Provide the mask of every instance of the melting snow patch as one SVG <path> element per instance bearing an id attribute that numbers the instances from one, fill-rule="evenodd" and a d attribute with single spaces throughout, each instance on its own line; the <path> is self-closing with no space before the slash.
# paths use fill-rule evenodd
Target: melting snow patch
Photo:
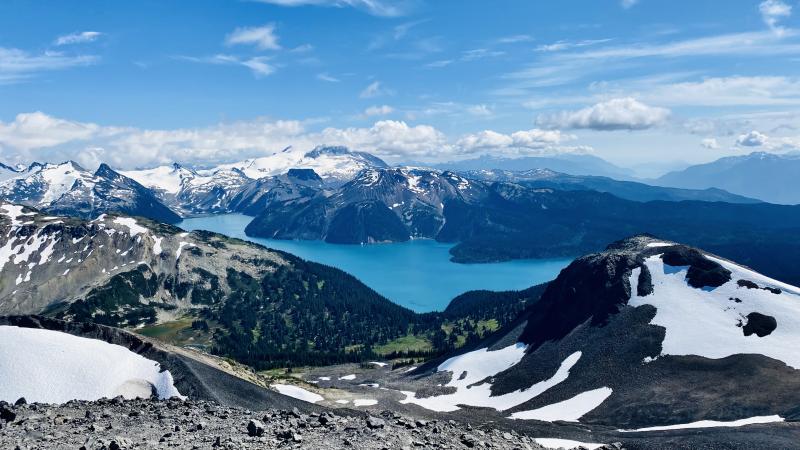
<path id="1" fill-rule="evenodd" d="M 349 375 L 343 376 L 338 379 L 340 380 L 355 380 L 356 376 L 355 374 L 351 374 Z"/>
<path id="2" fill-rule="evenodd" d="M 324 381 L 329 381 L 332 379 L 329 377 L 325 376 L 322 376 L 318 377 L 319 380 Z"/>
<path id="3" fill-rule="evenodd" d="M 320 395 L 294 385 L 278 384 L 272 384 L 271 387 L 278 391 L 281 394 L 311 403 L 316 403 L 325 399 Z"/>
<path id="4" fill-rule="evenodd" d="M 338 404 L 348 404 L 349 402 L 349 400 L 340 399 L 335 401 Z"/>
<path id="5" fill-rule="evenodd" d="M 131 236 L 135 236 L 140 233 L 146 233 L 147 229 L 137 223 L 135 219 L 127 217 L 117 217 L 113 222 L 113 223 L 125 226 L 129 229 L 129 233 Z"/>
<path id="6" fill-rule="evenodd" d="M 0 326 L 0 380 L 0 400 L 11 401 L 24 396 L 28 401 L 47 403 L 62 403 L 73 399 L 94 400 L 104 397 L 111 398 L 121 394 L 127 398 L 150 397 L 153 386 L 161 399 L 180 395 L 175 387 L 170 371 L 161 371 L 159 364 L 118 345 L 110 344 L 104 341 L 79 337 L 57 331 Z"/>
<path id="7" fill-rule="evenodd" d="M 538 409 L 514 413 L 509 417 L 513 419 L 536 420 L 551 422 L 556 421 L 565 421 L 576 422 L 583 416 L 601 405 L 612 393 L 612 389 L 606 387 L 601 388 L 581 393 L 567 400 L 542 407 Z"/>
<path id="8" fill-rule="evenodd" d="M 388 365 L 388 363 L 382 362 L 373 362 L 375 361 L 369 363 L 377 366 L 380 367 L 384 367 Z"/>
<path id="9" fill-rule="evenodd" d="M 160 255 L 162 252 L 162 248 L 161 244 L 163 239 L 163 237 L 159 237 L 155 236 L 153 238 L 154 242 L 153 249 L 153 255 Z"/>
<path id="10" fill-rule="evenodd" d="M 683 429 L 703 428 L 722 427 L 737 427 L 754 424 L 763 424 L 767 423 L 784 422 L 783 418 L 777 415 L 770 416 L 759 416 L 732 421 L 721 421 L 705 420 L 684 424 L 679 424 L 662 426 L 658 426 L 627 430 L 621 429 L 617 431 L 624 432 L 638 432 L 659 431 Z"/>
<path id="11" fill-rule="evenodd" d="M 567 439 L 547 438 L 534 438 L 535 442 L 541 446 L 550 449 L 559 449 L 563 448 L 565 449 L 584 448 L 592 450 L 602 447 L 605 444 L 587 443 Z"/>
<path id="12" fill-rule="evenodd" d="M 367 406 L 373 406 L 377 404 L 379 400 L 371 399 L 354 399 L 353 402 L 354 406 L 358 407 Z"/>

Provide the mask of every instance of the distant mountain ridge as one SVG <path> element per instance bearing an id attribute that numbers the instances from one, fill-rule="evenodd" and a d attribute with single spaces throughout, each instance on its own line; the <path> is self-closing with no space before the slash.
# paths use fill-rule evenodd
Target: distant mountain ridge
<path id="1" fill-rule="evenodd" d="M 732 203 L 757 203 L 761 201 L 738 195 L 717 188 L 695 189 L 685 189 L 655 186 L 633 181 L 620 181 L 608 177 L 571 175 L 560 173 L 547 169 L 532 169 L 523 171 L 479 170 L 465 172 L 461 173 L 468 178 L 492 181 L 514 182 L 535 188 L 549 188 L 559 190 L 590 190 L 609 193 L 624 199 L 642 202 L 659 200 L 668 201 L 682 201 L 686 200 L 709 201 L 716 201 Z"/>
<path id="2" fill-rule="evenodd" d="M 692 166 L 680 171 L 670 172 L 653 181 L 657 185 L 693 189 L 704 189 L 712 187 L 723 189 L 729 192 L 773 203 L 788 204 L 800 204 L 800 189 L 797 189 L 797 181 L 800 177 L 800 153 L 777 154 L 762 152 L 755 152 L 748 155 L 725 157 L 709 163 Z"/>
<path id="3" fill-rule="evenodd" d="M 615 165 L 601 158 L 592 155 L 582 154 L 565 154 L 546 156 L 531 156 L 514 158 L 498 157 L 483 155 L 478 158 L 426 165 L 436 169 L 463 172 L 486 170 L 524 171 L 538 169 L 548 169 L 553 171 L 572 175 L 603 176 L 621 180 L 628 180 L 633 178 L 633 171 Z"/>

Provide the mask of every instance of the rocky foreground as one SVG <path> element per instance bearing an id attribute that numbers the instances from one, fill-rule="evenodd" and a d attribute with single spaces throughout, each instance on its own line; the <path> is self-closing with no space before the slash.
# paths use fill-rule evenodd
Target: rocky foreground
<path id="1" fill-rule="evenodd" d="M 110 450 L 139 448 L 224 449 L 302 448 L 317 449 L 350 448 L 354 449 L 469 448 L 519 449 L 541 449 L 532 438 L 513 432 L 477 429 L 452 421 L 426 421 L 410 419 L 389 411 L 374 416 L 353 411 L 349 414 L 325 412 L 306 415 L 296 409 L 255 412 L 245 409 L 222 407 L 212 402 L 172 400 L 124 400 L 120 398 L 92 402 L 72 401 L 62 405 L 25 404 L 21 399 L 15 406 L 0 402 L 0 448 L 25 450 L 40 449 Z"/>

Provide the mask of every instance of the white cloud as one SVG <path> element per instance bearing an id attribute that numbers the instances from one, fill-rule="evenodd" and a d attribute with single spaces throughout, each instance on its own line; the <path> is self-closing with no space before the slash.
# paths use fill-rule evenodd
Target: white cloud
<path id="1" fill-rule="evenodd" d="M 613 39 L 590 39 L 592 40 L 569 41 L 562 40 L 549 44 L 544 44 L 537 47 L 536 50 L 542 52 L 553 52 L 566 50 L 570 49 L 590 46 L 609 42 Z"/>
<path id="2" fill-rule="evenodd" d="M 628 9 L 634 6 L 638 3 L 639 0 L 621 0 L 620 4 L 624 9 Z"/>
<path id="3" fill-rule="evenodd" d="M 323 72 L 324 73 L 321 73 L 317 74 L 317 79 L 321 80 L 322 81 L 336 83 L 341 81 L 341 80 L 328 74 Z"/>
<path id="4" fill-rule="evenodd" d="M 616 130 L 639 130 L 651 128 L 664 123 L 671 113 L 668 109 L 646 105 L 631 97 L 608 100 L 576 111 L 563 111 L 558 113 L 541 115 L 537 120 L 538 124 L 552 128 L 565 128 L 603 130 L 607 131 Z"/>
<path id="5" fill-rule="evenodd" d="M 219 65 L 225 65 L 238 66 L 247 68 L 258 78 L 270 75 L 275 72 L 276 67 L 269 63 L 270 58 L 262 56 L 247 58 L 242 58 L 234 55 L 218 54 L 213 56 L 201 57 L 182 56 L 178 58 L 187 61 L 206 64 Z"/>
<path id="6" fill-rule="evenodd" d="M 466 135 L 457 141 L 456 145 L 466 153 L 488 150 L 521 149 L 552 149 L 563 142 L 575 139 L 575 136 L 564 134 L 557 130 L 550 130 L 533 129 L 525 131 L 519 131 L 509 134 L 505 134 L 490 130 L 485 130 L 478 133 Z"/>
<path id="7" fill-rule="evenodd" d="M 101 127 L 91 123 L 82 123 L 55 118 L 39 112 L 18 114 L 13 122 L 5 123 L 0 121 L 0 144 L 25 151 L 34 149 L 51 147 L 71 141 L 88 139 L 96 134 Z"/>
<path id="8" fill-rule="evenodd" d="M 739 136 L 736 141 L 737 145 L 747 147 L 758 147 L 763 146 L 767 144 L 769 139 L 766 135 L 754 130 Z"/>
<path id="9" fill-rule="evenodd" d="M 791 16 L 792 11 L 792 7 L 780 0 L 764 0 L 759 5 L 759 10 L 763 20 L 771 29 L 781 35 L 785 30 L 779 24 L 780 20 Z"/>
<path id="10" fill-rule="evenodd" d="M 310 44 L 303 44 L 298 46 L 291 49 L 290 52 L 295 53 L 306 53 L 311 51 L 314 50 L 314 46 Z"/>
<path id="11" fill-rule="evenodd" d="M 366 128 L 326 128 L 317 132 L 306 128 L 311 123 L 291 120 L 274 120 L 259 119 L 220 124 L 202 128 L 187 128 L 163 130 L 104 126 L 61 119 L 38 112 L 18 115 L 15 120 L 7 123 L 0 122 L 0 147 L 5 163 L 29 163 L 33 161 L 59 161 L 73 159 L 91 169 L 101 161 L 122 169 L 149 167 L 176 162 L 208 165 L 235 161 L 272 154 L 290 146 L 299 150 L 309 150 L 320 144 L 344 145 L 368 151 L 382 157 L 415 158 L 454 151 L 444 134 L 429 125 L 410 125 L 403 121 L 381 120 Z"/>
<path id="12" fill-rule="evenodd" d="M 391 94 L 391 91 L 385 88 L 380 81 L 374 81 L 361 91 L 359 97 L 363 99 L 372 98 Z"/>
<path id="13" fill-rule="evenodd" d="M 401 0 L 255 0 L 259 2 L 291 7 L 310 5 L 332 7 L 351 7 L 365 11 L 372 15 L 390 17 L 394 17 L 404 15 L 408 9 L 408 2 Z"/>
<path id="14" fill-rule="evenodd" d="M 707 149 L 712 150 L 718 149 L 721 147 L 720 146 L 716 138 L 706 138 L 701 140 L 701 146 Z"/>
<path id="15" fill-rule="evenodd" d="M 46 52 L 38 54 L 31 54 L 25 51 L 17 49 L 0 47 L 0 85 L 21 82 L 30 78 L 41 72 L 61 70 L 70 68 L 95 64 L 100 59 L 96 56 L 90 55 L 68 55 L 58 52 Z"/>
<path id="16" fill-rule="evenodd" d="M 364 115 L 368 117 L 386 115 L 391 114 L 395 109 L 388 105 L 382 105 L 380 106 L 373 106 L 369 107 L 364 111 Z"/>
<path id="17" fill-rule="evenodd" d="M 102 34 L 102 33 L 95 31 L 83 31 L 60 36 L 54 42 L 56 46 L 59 46 L 92 42 L 98 39 Z"/>
<path id="18" fill-rule="evenodd" d="M 516 35 L 505 36 L 500 38 L 496 40 L 497 43 L 502 44 L 512 44 L 525 42 L 529 42 L 535 40 L 532 36 L 525 34 L 520 34 Z"/>
<path id="19" fill-rule="evenodd" d="M 433 154 L 447 153 L 451 150 L 443 133 L 428 125 L 409 126 L 405 121 L 384 120 L 376 122 L 371 128 L 349 128 L 343 129 L 327 128 L 320 133 L 319 137 L 320 141 L 329 144 L 343 145 L 354 148 L 365 149 L 378 155 L 395 158 L 429 156 Z"/>
<path id="20" fill-rule="evenodd" d="M 225 41 L 226 45 L 252 45 L 261 50 L 278 50 L 282 47 L 278 43 L 278 37 L 275 31 L 275 24 L 271 23 L 258 27 L 244 27 L 236 28 L 233 32 L 226 36 Z"/>
<path id="21" fill-rule="evenodd" d="M 800 105 L 800 79 L 780 76 L 733 76 L 707 78 L 700 81 L 683 82 L 651 86 L 641 86 L 645 91 L 641 97 L 646 100 L 668 105 L 727 106 L 789 106 Z"/>

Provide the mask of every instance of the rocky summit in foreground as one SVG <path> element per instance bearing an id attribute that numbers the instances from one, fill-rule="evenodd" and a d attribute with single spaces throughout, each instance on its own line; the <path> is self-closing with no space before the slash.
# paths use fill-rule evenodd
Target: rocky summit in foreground
<path id="1" fill-rule="evenodd" d="M 184 401 L 175 398 L 167 401 L 141 400 L 127 401 L 118 398 L 93 402 L 73 401 L 60 406 L 36 404 L 0 405 L 0 449 L 73 449 L 100 450 L 166 448 L 191 449 L 241 449 L 296 448 L 320 449 L 337 448 L 368 449 L 455 448 L 544 449 L 533 439 L 514 432 L 475 429 L 453 421 L 426 421 L 410 419 L 388 411 L 375 415 L 352 412 L 302 414 L 299 410 L 274 410 L 254 412 L 245 409 L 221 407 L 215 403 Z"/>

